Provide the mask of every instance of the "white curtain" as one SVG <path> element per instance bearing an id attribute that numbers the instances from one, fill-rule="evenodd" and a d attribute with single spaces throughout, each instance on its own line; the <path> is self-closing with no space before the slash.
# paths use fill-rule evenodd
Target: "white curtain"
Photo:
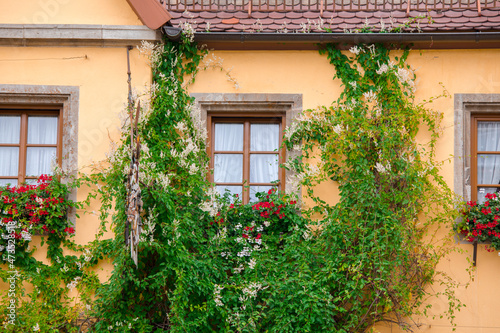
<path id="1" fill-rule="evenodd" d="M 243 166 L 243 154 L 215 154 L 214 159 L 214 180 L 216 183 L 233 182 L 242 182 Z"/>
<path id="2" fill-rule="evenodd" d="M 250 151 L 277 151 L 279 147 L 280 124 L 251 124 L 251 138 Z"/>
<path id="3" fill-rule="evenodd" d="M 215 151 L 243 151 L 243 133 L 244 129 L 243 124 L 237 124 L 215 123 L 214 148 Z"/>
<path id="4" fill-rule="evenodd" d="M 20 116 L 0 116 L 0 144 L 18 144 L 20 137 Z"/>
<path id="5" fill-rule="evenodd" d="M 236 194 L 238 195 L 241 200 L 242 196 L 242 186 L 233 186 L 217 185 L 216 188 L 221 195 L 224 195 L 227 190 L 231 195 L 232 196 Z"/>
<path id="6" fill-rule="evenodd" d="M 19 147 L 0 147 L 0 176 L 18 176 L 19 158 Z"/>
<path id="7" fill-rule="evenodd" d="M 13 186 L 16 186 L 17 184 L 17 179 L 0 179 L 0 186 L 7 186 L 5 185 L 9 184 Z"/>
<path id="8" fill-rule="evenodd" d="M 52 164 L 55 163 L 56 157 L 56 148 L 46 147 L 27 147 L 26 172 L 26 176 L 38 176 L 42 174 L 52 174 Z"/>
<path id="9" fill-rule="evenodd" d="M 256 193 L 261 192 L 267 192 L 273 187 L 271 186 L 250 186 L 250 196 L 249 201 L 252 202 L 257 202 L 258 200 L 257 196 L 256 198 Z"/>
<path id="10" fill-rule="evenodd" d="M 278 158 L 276 154 L 250 154 L 250 183 L 269 183 L 278 180 L 278 172 L 279 168 L 278 163 Z"/>
<path id="11" fill-rule="evenodd" d="M 28 144 L 57 144 L 57 133 L 58 117 L 34 117 L 30 116 L 28 119 Z"/>
<path id="12" fill-rule="evenodd" d="M 480 184 L 500 184 L 500 155 L 484 154 L 478 154 L 477 159 L 478 176 L 477 183 Z M 478 151 L 500 151 L 500 122 L 478 122 Z M 478 202 L 483 203 L 485 200 L 484 196 L 488 193 L 496 192 L 497 188 L 491 188 L 483 187 L 478 189 Z"/>

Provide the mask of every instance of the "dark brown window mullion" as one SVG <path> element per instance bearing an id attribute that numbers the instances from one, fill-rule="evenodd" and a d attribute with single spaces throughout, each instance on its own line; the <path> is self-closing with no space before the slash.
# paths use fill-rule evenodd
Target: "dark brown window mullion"
<path id="1" fill-rule="evenodd" d="M 285 189 L 286 177 L 286 172 L 285 168 L 281 167 L 280 166 L 284 164 L 286 161 L 285 162 L 286 155 L 286 151 L 285 147 L 282 147 L 283 143 L 283 138 L 284 128 L 286 128 L 286 117 L 282 115 L 281 120 L 280 126 L 279 147 L 281 148 L 278 148 L 279 154 L 279 160 L 278 158 L 279 163 L 279 171 L 278 171 L 280 182 L 278 183 L 279 185 L 279 189 L 282 191 L 286 190 Z"/>
<path id="2" fill-rule="evenodd" d="M 243 188 L 242 197 L 243 203 L 248 203 L 250 195 L 250 164 L 249 160 L 250 160 L 249 154 L 250 148 L 250 122 L 245 120 L 244 125 L 243 151 L 243 185 L 242 190 Z"/>
<path id="3" fill-rule="evenodd" d="M 18 180 L 18 184 L 25 182 L 26 173 L 25 175 L 26 167 L 27 145 L 27 137 L 28 115 L 24 111 L 21 115 L 20 131 L 19 152 L 19 161 Z"/>

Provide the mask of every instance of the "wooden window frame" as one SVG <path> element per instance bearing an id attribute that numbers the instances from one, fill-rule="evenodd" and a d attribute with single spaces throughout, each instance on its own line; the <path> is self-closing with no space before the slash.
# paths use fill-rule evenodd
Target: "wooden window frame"
<path id="1" fill-rule="evenodd" d="M 302 100 L 302 94 L 270 93 L 192 93 L 191 96 L 195 98 L 192 113 L 195 117 L 200 117 L 196 120 L 207 126 L 207 132 L 209 132 L 208 119 L 208 114 L 219 114 L 230 115 L 241 114 L 247 116 L 251 116 L 257 114 L 264 114 L 267 116 L 278 115 L 285 115 L 284 131 L 292 124 L 302 111 L 303 107 Z M 301 150 L 286 150 L 283 155 L 286 160 L 291 160 L 301 155 Z M 283 170 L 285 177 L 282 184 L 289 182 L 296 174 L 293 170 Z M 293 188 L 294 193 L 298 198 L 298 204 L 301 205 L 301 187 L 297 188 Z M 286 191 L 291 192 L 293 187 L 287 186 Z M 207 140 L 209 147 L 211 143 Z"/>
<path id="2" fill-rule="evenodd" d="M 479 187 L 487 187 L 500 189 L 500 184 L 478 184 L 478 155 L 482 154 L 495 155 L 500 155 L 500 151 L 478 151 L 478 122 L 485 121 L 491 121 L 500 122 L 500 113 L 496 115 L 488 114 L 471 114 L 471 135 L 470 139 L 471 143 L 470 145 L 471 157 L 471 200 L 478 201 L 479 199 L 477 195 Z"/>
<path id="3" fill-rule="evenodd" d="M 230 183 L 215 183 L 213 172 L 209 176 L 209 180 L 216 185 L 235 186 L 242 186 L 242 202 L 247 204 L 250 200 L 250 186 L 277 186 L 279 190 L 284 191 L 285 187 L 286 172 L 284 168 L 279 167 L 278 174 L 279 179 L 277 184 L 267 183 L 250 183 L 250 154 L 278 154 L 278 164 L 281 165 L 286 162 L 286 150 L 283 146 L 283 134 L 286 127 L 286 113 L 280 112 L 271 114 L 262 112 L 246 113 L 209 112 L 207 115 L 207 123 L 209 144 L 207 151 L 210 157 L 210 169 L 214 169 L 214 158 L 215 154 L 243 154 L 242 182 Z M 216 151 L 211 147 L 215 147 L 214 139 L 215 123 L 243 123 L 244 126 L 243 151 Z M 252 152 L 250 149 L 250 124 L 261 123 L 267 124 L 274 123 L 280 125 L 279 147 L 278 152 L 274 151 L 256 151 Z"/>
<path id="4" fill-rule="evenodd" d="M 21 116 L 20 125 L 20 139 L 18 144 L 4 144 L 0 143 L 1 147 L 19 147 L 19 155 L 18 176 L 10 176 L 0 175 L 0 178 L 16 180 L 18 185 L 26 182 L 26 180 L 36 180 L 40 175 L 28 177 L 26 173 L 27 147 L 56 147 L 56 162 L 60 167 L 61 163 L 62 151 L 63 125 L 63 111 L 61 106 L 39 106 L 31 105 L 27 106 L 11 105 L 10 106 L 2 105 L 0 108 L 0 115 L 5 116 L 11 115 L 14 116 Z M 30 144 L 27 142 L 28 130 L 28 118 L 31 116 L 57 116 L 57 138 L 56 144 Z"/>

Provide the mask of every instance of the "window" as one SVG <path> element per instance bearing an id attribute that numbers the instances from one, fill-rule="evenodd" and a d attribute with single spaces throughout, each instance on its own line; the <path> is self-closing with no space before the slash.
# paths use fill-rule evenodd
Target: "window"
<path id="1" fill-rule="evenodd" d="M 211 166 L 213 170 L 212 180 L 221 194 L 227 191 L 233 194 L 238 194 L 243 202 L 256 201 L 256 192 L 269 191 L 274 185 L 283 190 L 284 169 L 278 166 L 284 162 L 285 151 L 281 148 L 283 129 L 285 122 L 285 114 L 276 114 L 272 116 L 266 114 L 252 113 L 250 118 L 248 115 L 209 114 L 208 118 L 211 153 Z"/>
<path id="2" fill-rule="evenodd" d="M 61 132 L 60 109 L 47 109 L 43 108 L 29 109 L 21 109 L 9 108 L 7 109 L 0 109 L 0 185 L 5 185 L 9 183 L 15 185 L 22 183 L 35 183 L 39 175 L 44 174 L 51 174 L 52 163 L 56 163 L 60 160 L 61 152 Z"/>
<path id="3" fill-rule="evenodd" d="M 471 166 L 472 200 L 482 203 L 486 200 L 484 196 L 488 193 L 500 192 L 500 115 L 473 115 L 471 123 L 471 141 L 472 161 Z"/>
<path id="4" fill-rule="evenodd" d="M 500 94 L 454 94 L 455 104 L 454 126 L 455 130 L 454 175 L 455 192 L 464 200 L 471 200 L 483 202 L 485 194 L 500 191 Z"/>
<path id="5" fill-rule="evenodd" d="M 255 194 L 269 189 L 273 186 L 277 186 L 280 190 L 287 190 L 286 181 L 294 172 L 280 168 L 279 164 L 301 153 L 280 149 L 284 130 L 289 126 L 302 110 L 302 94 L 242 94 L 196 93 L 191 95 L 195 97 L 196 105 L 200 110 L 201 120 L 206 122 L 209 136 L 208 149 L 210 155 L 213 172 L 211 179 L 219 191 L 224 192 L 227 188 L 231 193 L 241 195 L 242 201 L 246 203 L 255 199 Z"/>

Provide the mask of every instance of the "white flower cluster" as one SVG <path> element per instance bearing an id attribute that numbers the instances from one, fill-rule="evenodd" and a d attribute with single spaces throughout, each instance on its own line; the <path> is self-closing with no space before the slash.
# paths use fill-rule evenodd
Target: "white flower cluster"
<path id="1" fill-rule="evenodd" d="M 209 213 L 210 216 L 215 217 L 219 209 L 218 193 L 216 189 L 212 187 L 207 192 L 208 200 L 202 203 L 201 202 L 200 209 L 202 210 Z"/>
<path id="2" fill-rule="evenodd" d="M 239 257 L 250 256 L 251 256 L 252 252 L 252 249 L 249 247 L 244 247 L 242 251 L 238 252 L 237 256 Z"/>
<path id="3" fill-rule="evenodd" d="M 390 171 L 391 170 L 391 166 L 389 162 L 385 165 L 381 164 L 382 163 L 377 162 L 375 166 L 376 170 L 380 173 L 386 173 Z"/>
<path id="4" fill-rule="evenodd" d="M 386 64 L 384 64 L 380 66 L 378 70 L 376 70 L 376 73 L 380 75 L 382 75 L 384 73 L 388 72 L 389 68 L 390 67 Z"/>
<path id="5" fill-rule="evenodd" d="M 256 264 L 256 260 L 252 258 L 249 262 L 248 265 L 250 269 L 254 269 L 254 268 Z"/>
<path id="6" fill-rule="evenodd" d="M 87 248 L 84 252 L 84 258 L 85 262 L 90 262 L 88 261 L 92 260 L 92 255 L 88 249 Z"/>
<path id="7" fill-rule="evenodd" d="M 179 27 L 183 30 L 183 34 L 188 38 L 190 42 L 193 42 L 194 38 L 195 29 L 191 23 L 185 21 L 179 23 Z M 195 20 L 193 23 L 194 24 L 196 24 Z"/>
<path id="8" fill-rule="evenodd" d="M 338 124 L 333 127 L 333 131 L 338 135 L 340 135 L 343 131 L 343 127 L 339 124 Z"/>
<path id="9" fill-rule="evenodd" d="M 137 47 L 140 53 L 148 57 L 150 64 L 152 68 L 156 68 L 160 61 L 164 48 L 164 44 L 157 44 L 142 40 L 141 45 Z"/>
<path id="10" fill-rule="evenodd" d="M 67 287 L 70 291 L 74 289 L 77 285 L 81 279 L 81 277 L 75 277 L 75 279 L 71 281 L 71 282 L 67 284 Z"/>
<path id="11" fill-rule="evenodd" d="M 354 46 L 350 48 L 349 51 L 354 54 L 357 55 L 360 53 L 361 49 L 357 46 Z"/>
<path id="12" fill-rule="evenodd" d="M 252 298 L 256 298 L 258 291 L 266 289 L 268 287 L 263 287 L 262 284 L 261 284 L 257 282 L 252 282 L 246 287 L 242 289 L 243 294 L 248 297 Z"/>
<path id="13" fill-rule="evenodd" d="M 237 274 L 241 273 L 244 269 L 243 265 L 241 263 L 240 266 L 236 268 L 233 269 L 233 271 L 236 275 Z"/>
<path id="14" fill-rule="evenodd" d="M 373 101 L 377 99 L 377 94 L 372 91 L 367 91 L 369 92 L 365 92 L 363 95 L 368 102 L 369 102 Z"/>
<path id="15" fill-rule="evenodd" d="M 220 294 L 220 292 L 225 288 L 217 284 L 215 284 L 214 289 L 214 300 L 216 304 L 216 306 L 222 306 L 224 305 L 221 300 L 222 298 Z"/>

